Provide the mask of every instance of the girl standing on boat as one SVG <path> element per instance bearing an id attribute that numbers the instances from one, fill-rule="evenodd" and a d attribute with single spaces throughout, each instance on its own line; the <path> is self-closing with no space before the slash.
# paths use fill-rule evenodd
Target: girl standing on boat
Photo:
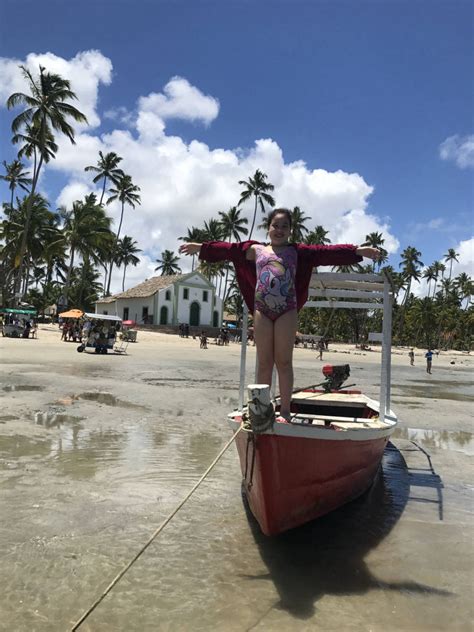
<path id="1" fill-rule="evenodd" d="M 293 377 L 292 355 L 297 327 L 297 314 L 306 302 L 313 267 L 325 265 L 335 266 L 356 264 L 366 257 L 376 260 L 381 255 L 377 248 L 349 245 L 312 245 L 289 243 L 292 220 L 290 210 L 279 207 L 271 212 L 268 219 L 270 244 L 265 245 L 253 240 L 237 243 L 221 242 L 187 243 L 180 246 L 179 252 L 189 255 L 199 254 L 199 258 L 212 263 L 228 260 L 233 262 L 238 283 L 244 299 L 253 316 L 255 341 L 258 355 L 257 378 L 258 383 L 271 385 L 273 365 L 277 368 L 280 392 L 280 416 L 285 420 L 289 420 Z"/>

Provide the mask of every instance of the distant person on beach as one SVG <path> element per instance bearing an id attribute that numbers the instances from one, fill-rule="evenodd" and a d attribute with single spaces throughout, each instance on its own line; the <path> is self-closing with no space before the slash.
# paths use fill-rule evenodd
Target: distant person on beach
<path id="1" fill-rule="evenodd" d="M 427 373 L 431 374 L 432 373 L 431 368 L 432 368 L 432 364 L 433 352 L 429 348 L 427 352 L 425 355 L 426 361 L 426 369 Z"/>
<path id="2" fill-rule="evenodd" d="M 202 349 L 206 349 L 208 348 L 207 343 L 207 336 L 206 336 L 204 331 L 202 331 L 200 337 L 200 348 Z"/>
<path id="3" fill-rule="evenodd" d="M 323 351 L 325 350 L 325 346 L 324 339 L 322 338 L 320 338 L 318 342 L 319 360 L 323 360 Z"/>
<path id="4" fill-rule="evenodd" d="M 415 349 L 411 348 L 408 354 L 410 361 L 410 365 L 413 366 L 414 366 L 414 359 L 415 357 L 414 350 Z"/>
<path id="5" fill-rule="evenodd" d="M 292 224 L 291 212 L 284 208 L 276 208 L 268 215 L 268 227 L 269 245 L 250 240 L 236 243 L 215 241 L 200 243 L 185 243 L 180 246 L 179 252 L 189 255 L 199 254 L 199 259 L 210 262 L 233 261 L 240 290 L 251 314 L 253 314 L 254 332 L 258 355 L 257 378 L 259 383 L 271 385 L 274 363 L 278 372 L 281 404 L 279 421 L 288 421 L 290 417 L 290 408 L 293 379 L 292 357 L 297 328 L 297 314 L 308 298 L 309 285 L 313 267 L 325 265 L 333 266 L 354 264 L 360 262 L 364 256 L 375 260 L 380 257 L 380 251 L 376 248 L 351 245 L 309 245 L 289 242 Z"/>

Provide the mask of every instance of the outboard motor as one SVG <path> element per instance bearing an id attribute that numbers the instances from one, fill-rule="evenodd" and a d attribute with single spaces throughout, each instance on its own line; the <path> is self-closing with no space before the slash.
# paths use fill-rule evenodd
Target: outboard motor
<path id="1" fill-rule="evenodd" d="M 347 380 L 350 375 L 350 367 L 349 363 L 344 365 L 326 365 L 322 367 L 322 372 L 326 379 L 322 385 L 326 393 L 335 390 L 339 390 L 345 380 Z"/>

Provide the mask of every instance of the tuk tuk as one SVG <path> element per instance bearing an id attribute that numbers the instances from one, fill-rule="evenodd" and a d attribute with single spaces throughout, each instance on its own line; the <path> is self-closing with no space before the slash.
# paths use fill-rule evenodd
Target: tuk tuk
<path id="1" fill-rule="evenodd" d="M 91 313 L 83 313 L 83 342 L 77 347 L 77 351 L 81 353 L 87 349 L 93 349 L 95 353 L 102 354 L 107 354 L 109 350 L 114 351 L 114 347 L 117 338 L 117 334 L 121 329 L 122 319 L 117 316 L 111 315 Z"/>

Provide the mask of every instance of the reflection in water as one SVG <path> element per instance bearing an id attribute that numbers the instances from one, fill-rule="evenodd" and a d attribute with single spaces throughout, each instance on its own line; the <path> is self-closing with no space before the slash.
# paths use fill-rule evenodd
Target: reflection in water
<path id="1" fill-rule="evenodd" d="M 36 425 L 41 425 L 47 427 L 59 426 L 64 423 L 77 423 L 83 419 L 82 417 L 77 417 L 63 413 L 52 410 L 46 411 L 39 411 L 35 412 L 34 417 L 34 421 Z"/>
<path id="2" fill-rule="evenodd" d="M 135 404 L 119 399 L 111 393 L 103 392 L 85 392 L 73 397 L 74 398 L 81 399 L 89 401 L 94 401 L 105 405 L 112 406 L 116 406 L 124 408 L 145 410 L 149 409 L 145 406 Z"/>
<path id="3" fill-rule="evenodd" d="M 238 399 L 237 397 L 227 396 L 218 396 L 216 401 L 220 404 L 226 404 L 232 410 L 236 410 L 238 406 Z"/>
<path id="4" fill-rule="evenodd" d="M 410 482 L 406 464 L 401 454 L 392 444 L 388 444 L 383 460 L 383 470 L 370 490 L 360 498 L 334 512 L 296 529 L 272 538 L 263 535 L 248 509 L 248 516 L 254 537 L 268 570 L 267 574 L 248 578 L 255 580 L 272 580 L 279 595 L 279 602 L 273 606 L 286 610 L 299 619 L 310 619 L 314 614 L 316 601 L 327 594 L 361 594 L 373 589 L 380 589 L 423 593 L 448 594 L 435 588 L 409 581 L 388 583 L 379 580 L 371 573 L 364 560 L 365 556 L 384 539 L 401 516 L 408 498 Z"/>
<path id="5" fill-rule="evenodd" d="M 472 440 L 472 433 L 461 431 L 455 431 L 409 428 L 397 427 L 393 434 L 393 438 L 398 438 L 405 439 L 416 442 L 425 448 L 438 448 L 459 451 L 471 456 L 474 455 L 474 446 Z"/>
<path id="6" fill-rule="evenodd" d="M 4 458 L 9 460 L 9 462 L 17 458 L 28 457 L 47 456 L 50 454 L 51 446 L 51 441 L 41 441 L 34 439 L 30 439 L 20 435 L 14 436 L 0 436 L 0 464 Z"/>

